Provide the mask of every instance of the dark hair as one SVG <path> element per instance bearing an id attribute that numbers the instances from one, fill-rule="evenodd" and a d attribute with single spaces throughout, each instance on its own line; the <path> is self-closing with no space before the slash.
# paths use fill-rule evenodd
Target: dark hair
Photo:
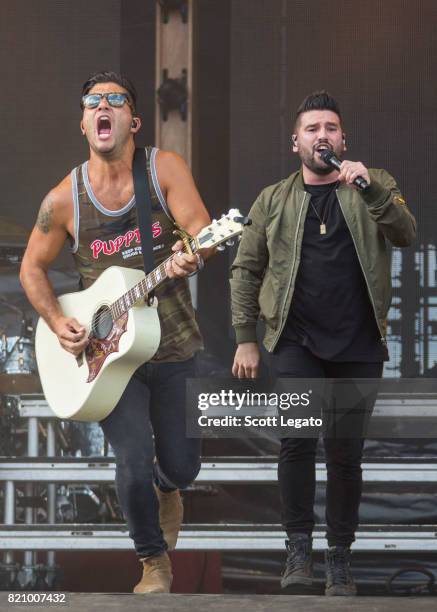
<path id="1" fill-rule="evenodd" d="M 336 113 L 341 121 L 341 115 L 338 103 L 326 90 L 319 90 L 321 91 L 316 91 L 308 95 L 301 103 L 297 110 L 295 118 L 295 126 L 297 126 L 300 116 L 303 113 L 314 110 L 328 110 Z"/>
<path id="2" fill-rule="evenodd" d="M 125 89 L 128 93 L 132 103 L 133 109 L 133 113 L 135 113 L 136 105 L 136 90 L 132 82 L 126 77 L 118 73 L 111 71 L 100 71 L 92 74 L 82 86 L 82 97 L 88 93 L 97 83 L 106 83 L 111 82 L 116 83 Z"/>

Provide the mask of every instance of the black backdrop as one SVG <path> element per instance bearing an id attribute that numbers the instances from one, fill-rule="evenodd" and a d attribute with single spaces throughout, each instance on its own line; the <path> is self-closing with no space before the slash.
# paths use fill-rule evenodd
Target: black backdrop
<path id="1" fill-rule="evenodd" d="M 33 225 L 39 205 L 44 195 L 87 155 L 87 148 L 79 130 L 81 85 L 92 72 L 105 69 L 122 70 L 135 81 L 140 99 L 139 111 L 146 121 L 143 130 L 145 140 L 153 140 L 154 31 L 154 2 L 144 2 L 140 0 L 92 0 L 3 0 L 0 4 L 0 72 L 2 87 L 0 99 L 0 154 L 1 158 L 0 173 L 2 204 L 1 214 L 8 216 L 29 227 Z"/>

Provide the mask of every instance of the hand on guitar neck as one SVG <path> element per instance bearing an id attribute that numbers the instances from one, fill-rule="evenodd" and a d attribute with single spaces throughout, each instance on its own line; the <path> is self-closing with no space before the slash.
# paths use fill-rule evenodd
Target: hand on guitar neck
<path id="1" fill-rule="evenodd" d="M 199 256 L 197 253 L 193 254 L 188 254 L 184 252 L 184 245 L 182 240 L 179 240 L 173 245 L 172 250 L 175 254 L 172 258 L 168 260 L 165 266 L 166 273 L 169 278 L 181 278 L 189 275 L 197 271 L 199 267 Z"/>

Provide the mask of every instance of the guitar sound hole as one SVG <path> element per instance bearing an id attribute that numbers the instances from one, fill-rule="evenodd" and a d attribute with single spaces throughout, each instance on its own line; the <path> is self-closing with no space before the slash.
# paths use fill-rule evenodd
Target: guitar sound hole
<path id="1" fill-rule="evenodd" d="M 113 326 L 113 320 L 109 306 L 101 306 L 98 310 L 93 317 L 92 328 L 94 337 L 101 339 L 106 338 L 109 334 Z"/>

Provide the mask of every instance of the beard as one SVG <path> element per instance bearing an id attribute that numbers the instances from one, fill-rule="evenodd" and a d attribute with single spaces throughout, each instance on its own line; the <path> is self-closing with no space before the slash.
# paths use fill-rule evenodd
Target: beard
<path id="1" fill-rule="evenodd" d="M 313 151 L 310 153 L 305 152 L 300 155 L 303 166 L 304 165 L 315 174 L 322 176 L 328 175 L 332 172 L 334 168 L 323 161 L 317 151 Z M 337 151 L 333 149 L 333 151 L 337 157 L 340 157 L 342 151 Z"/>
<path id="2" fill-rule="evenodd" d="M 305 156 L 301 158 L 303 165 L 304 165 L 315 174 L 323 176 L 331 173 L 333 169 L 331 166 L 329 166 L 319 158 L 320 159 L 316 159 L 317 152 L 311 156 Z"/>

